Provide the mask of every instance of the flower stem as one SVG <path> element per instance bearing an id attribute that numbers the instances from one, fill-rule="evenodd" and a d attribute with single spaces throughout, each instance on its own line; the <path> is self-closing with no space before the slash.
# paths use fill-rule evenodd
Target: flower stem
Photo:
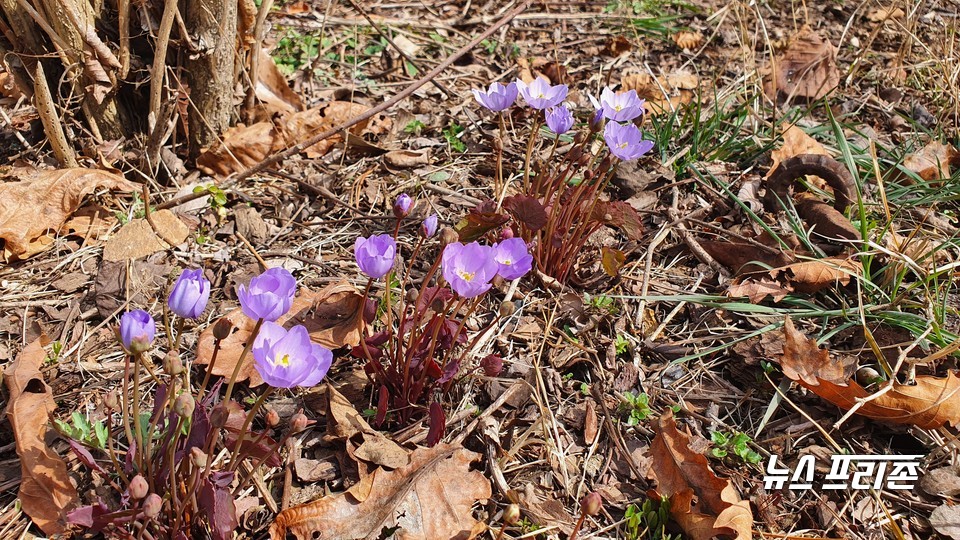
<path id="1" fill-rule="evenodd" d="M 216 339 L 214 343 L 214 349 L 203 380 L 198 393 L 197 401 L 199 404 L 202 400 L 216 363 L 221 346 L 221 340 Z"/>
<path id="2" fill-rule="evenodd" d="M 247 415 L 240 431 L 237 436 L 237 440 L 231 455 L 229 470 L 236 470 L 239 463 L 238 459 L 241 447 L 247 432 L 257 412 L 268 397 L 272 394 L 275 389 L 271 385 L 267 387 L 255 403 Z"/>
<path id="3" fill-rule="evenodd" d="M 539 129 L 541 123 L 539 115 L 537 116 L 530 134 L 528 141 L 524 165 L 523 190 L 524 194 L 529 192 L 529 178 L 533 148 Z"/>
<path id="4" fill-rule="evenodd" d="M 243 350 L 239 358 L 229 381 L 228 387 L 224 398 L 224 402 L 229 401 L 232 395 L 236 380 L 243 365 L 243 361 L 251 349 L 256 337 L 260 330 L 265 319 L 258 319 L 250 336 L 247 340 Z"/>
<path id="5" fill-rule="evenodd" d="M 139 383 L 140 385 L 140 368 L 142 360 L 142 353 L 137 353 L 135 357 L 133 377 L 133 398 L 132 409 L 135 435 L 137 443 L 137 453 L 136 458 L 139 471 L 143 469 L 145 459 L 142 436 L 143 437 L 139 405 L 140 407 Z"/>

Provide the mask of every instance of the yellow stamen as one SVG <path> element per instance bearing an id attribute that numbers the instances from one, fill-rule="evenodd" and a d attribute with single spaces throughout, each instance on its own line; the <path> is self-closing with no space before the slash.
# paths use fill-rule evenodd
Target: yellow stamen
<path id="1" fill-rule="evenodd" d="M 459 276 L 463 279 L 468 282 L 471 282 L 474 278 L 475 277 L 475 273 L 471 273 L 467 272 L 461 270 L 457 272 Z"/>
<path id="2" fill-rule="evenodd" d="M 281 357 L 276 357 L 272 363 L 276 366 L 281 365 L 285 367 L 288 367 L 290 363 L 290 359 L 289 355 L 284 355 Z"/>

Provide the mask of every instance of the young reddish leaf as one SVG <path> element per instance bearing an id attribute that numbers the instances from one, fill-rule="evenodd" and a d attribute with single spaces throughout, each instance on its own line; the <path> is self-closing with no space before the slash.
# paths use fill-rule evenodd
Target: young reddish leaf
<path id="1" fill-rule="evenodd" d="M 45 443 L 45 437 L 49 429 L 50 415 L 56 408 L 51 389 L 44 381 L 39 369 L 46 357 L 41 341 L 47 337 L 43 336 L 25 347 L 13 362 L 4 370 L 4 379 L 9 391 L 6 414 L 13 431 L 17 453 L 20 459 L 22 477 L 18 494 L 23 510 L 44 533 L 52 535 L 65 531 L 67 524 L 67 512 L 78 504 L 77 492 L 70 480 L 65 462 Z"/>
<path id="2" fill-rule="evenodd" d="M 198 500 L 199 506 L 206 516 L 211 526 L 211 531 L 215 540 L 229 540 L 233 538 L 233 533 L 239 525 L 236 515 L 236 510 L 232 493 L 230 489 L 230 479 L 232 479 L 232 473 L 223 473 L 219 478 L 215 472 L 210 479 L 202 479 Z"/>
<path id="3" fill-rule="evenodd" d="M 749 502 L 741 499 L 730 480 L 719 478 L 710 468 L 705 456 L 690 449 L 690 436 L 679 431 L 672 414 L 669 410 L 657 421 L 656 435 L 650 446 L 652 463 L 648 474 L 657 481 L 657 495 L 670 497 L 670 515 L 693 540 L 709 540 L 716 536 L 733 537 L 737 540 L 750 540 L 753 520 Z"/>
<path id="4" fill-rule="evenodd" d="M 446 417 L 441 405 L 436 402 L 430 404 L 429 413 L 429 429 L 426 442 L 429 447 L 435 446 L 442 438 L 445 431 L 445 427 Z"/>
<path id="5" fill-rule="evenodd" d="M 610 202 L 600 201 L 595 206 L 593 212 L 592 219 L 605 225 L 618 228 L 632 240 L 639 240 L 643 232 L 643 227 L 639 216 L 635 209 L 628 203 L 621 201 L 616 201 Z"/>
<path id="6" fill-rule="evenodd" d="M 625 255 L 623 251 L 605 246 L 601 248 L 601 265 L 606 274 L 612 277 L 617 277 L 621 268 L 625 262 Z"/>
<path id="7" fill-rule="evenodd" d="M 506 223 L 510 218 L 506 215 L 494 212 L 478 212 L 474 211 L 469 213 L 460 221 L 455 226 L 461 242 L 470 242 L 480 238 L 492 230 Z"/>
<path id="8" fill-rule="evenodd" d="M 845 410 L 857 407 L 857 414 L 877 420 L 900 424 L 912 424 L 924 429 L 936 429 L 948 423 L 956 427 L 960 424 L 960 371 L 949 371 L 946 377 L 917 376 L 913 385 L 894 383 L 890 390 L 867 399 L 872 393 L 860 386 L 852 376 L 855 368 L 854 362 L 832 359 L 827 349 L 820 349 L 815 340 L 808 338 L 793 325 L 791 318 L 786 318 L 784 326 L 784 348 L 781 366 L 785 375 L 824 399 Z"/>
<path id="9" fill-rule="evenodd" d="M 525 195 L 516 195 L 504 199 L 503 203 L 503 207 L 517 222 L 522 224 L 530 230 L 535 231 L 539 230 L 545 226 L 547 222 L 547 214 L 543 206 L 536 198 Z"/>
<path id="10" fill-rule="evenodd" d="M 377 412 L 374 421 L 375 426 L 380 427 L 385 420 L 389 407 L 389 390 L 385 385 L 381 385 L 378 392 L 378 399 Z"/>

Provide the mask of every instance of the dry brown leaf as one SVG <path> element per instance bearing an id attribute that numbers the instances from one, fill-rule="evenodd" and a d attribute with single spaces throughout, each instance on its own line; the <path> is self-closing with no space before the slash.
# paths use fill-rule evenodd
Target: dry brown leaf
<path id="1" fill-rule="evenodd" d="M 128 192 L 136 191 L 139 187 L 116 174 L 101 170 L 81 168 L 52 170 L 14 169 L 8 176 L 20 180 L 0 184 L 0 240 L 4 240 L 3 255 L 5 260 L 26 259 L 46 249 L 52 242 L 52 236 L 47 236 L 50 231 L 58 231 L 67 218 L 79 207 L 83 198 L 98 189 L 103 188 Z"/>
<path id="2" fill-rule="evenodd" d="M 676 72 L 655 78 L 646 73 L 641 73 L 624 75 L 621 79 L 621 91 L 636 90 L 639 97 L 646 100 L 646 108 L 649 113 L 656 115 L 672 112 L 678 108 L 691 102 L 700 83 L 698 76 L 694 74 L 685 72 Z"/>
<path id="3" fill-rule="evenodd" d="M 786 51 L 775 60 L 764 81 L 764 91 L 769 99 L 775 100 L 780 96 L 819 99 L 825 96 L 840 83 L 840 73 L 836 65 L 836 49 L 829 41 L 822 39 L 810 26 L 804 26 L 792 39 Z"/>
<path id="4" fill-rule="evenodd" d="M 430 149 L 423 149 L 421 150 L 398 150 L 390 151 L 384 154 L 383 158 L 387 164 L 394 167 L 405 168 L 427 165 L 430 163 Z"/>
<path id="5" fill-rule="evenodd" d="M 779 267 L 790 264 L 796 260 L 792 252 L 771 251 L 753 243 L 743 242 L 730 242 L 710 240 L 698 240 L 706 252 L 719 262 L 737 274 L 766 269 L 766 267 Z"/>
<path id="6" fill-rule="evenodd" d="M 657 495 L 670 497 L 670 515 L 693 540 L 708 540 L 718 535 L 730 536 L 740 540 L 750 540 L 753 519 L 749 501 L 742 500 L 730 481 L 716 476 L 710 468 L 705 456 L 690 449 L 690 436 L 679 431 L 671 411 L 667 410 L 657 421 L 656 434 L 650 448 L 652 462 L 648 475 L 657 482 Z"/>
<path id="7" fill-rule="evenodd" d="M 290 535 L 303 539 L 324 537 L 345 540 L 382 538 L 384 528 L 398 528 L 394 536 L 403 540 L 467 539 L 477 537 L 486 527 L 471 516 L 474 502 L 488 499 L 491 495 L 490 483 L 480 471 L 470 470 L 471 464 L 480 459 L 481 455 L 453 445 L 439 444 L 432 448 L 420 448 L 412 453 L 409 465 L 392 471 L 381 469 L 375 470 L 370 493 L 363 502 L 357 502 L 349 493 L 325 497 L 316 501 L 280 512 L 270 529 L 271 540 L 284 540 Z"/>
<path id="8" fill-rule="evenodd" d="M 773 278 L 782 280 L 791 285 L 794 290 L 801 293 L 812 294 L 832 286 L 847 285 L 853 275 L 859 275 L 862 271 L 862 266 L 859 261 L 841 257 L 829 257 L 821 259 L 801 261 L 770 270 L 769 275 Z"/>
<path id="9" fill-rule="evenodd" d="M 795 156 L 805 154 L 809 154 L 830 155 L 823 145 L 808 135 L 802 129 L 795 125 L 791 125 L 783 132 L 783 142 L 779 149 L 771 151 L 771 165 L 766 176 L 774 172 L 782 161 Z"/>
<path id="10" fill-rule="evenodd" d="M 915 173 L 925 181 L 936 181 L 951 178 L 951 167 L 960 163 L 960 152 L 950 144 L 945 144 L 933 141 L 929 143 L 918 152 L 908 155 L 903 162 L 903 167 Z"/>
<path id="11" fill-rule="evenodd" d="M 284 75 L 278 69 L 271 55 L 261 47 L 258 65 L 258 78 L 256 92 L 257 99 L 261 101 L 268 116 L 277 113 L 292 113 L 303 110 L 304 106 L 300 97 L 291 90 Z"/>
<path id="12" fill-rule="evenodd" d="M 902 18 L 905 14 L 901 8 L 894 5 L 884 7 L 876 7 L 869 10 L 866 16 L 871 22 L 882 22 L 891 19 L 895 19 Z"/>
<path id="13" fill-rule="evenodd" d="M 745 296 L 749 299 L 751 303 L 757 304 L 762 301 L 769 295 L 774 302 L 778 302 L 787 296 L 793 289 L 789 285 L 774 281 L 761 276 L 758 280 L 749 278 L 737 283 L 732 283 L 727 289 L 726 294 L 731 297 L 740 297 Z"/>
<path id="14" fill-rule="evenodd" d="M 960 424 L 960 373 L 951 370 L 944 378 L 929 376 L 919 376 L 915 378 L 915 384 L 907 385 L 894 382 L 892 389 L 862 404 L 856 411 L 859 415 L 878 420 L 901 424 L 912 424 L 924 429 L 936 429 L 948 423 L 956 427 Z M 794 326 L 788 317 L 784 325 L 784 351 L 781 366 L 785 375 L 822 398 L 845 410 L 849 410 L 872 394 L 851 378 L 855 367 L 852 362 L 832 359 L 828 351 L 818 347 L 815 340 L 808 338 Z"/>
<path id="15" fill-rule="evenodd" d="M 670 39 L 681 49 L 686 49 L 688 50 L 697 49 L 703 45 L 704 41 L 703 35 L 695 31 L 681 31 L 670 36 Z"/>
<path id="16" fill-rule="evenodd" d="M 142 218 L 132 220 L 126 224 L 105 243 L 103 254 L 104 260 L 113 262 L 144 257 L 168 248 L 168 242 L 174 245 L 178 245 L 184 241 L 189 233 L 188 227 L 171 211 L 166 209 L 151 213 L 151 218 L 161 235 L 158 236 L 148 221 Z"/>
<path id="17" fill-rule="evenodd" d="M 409 452 L 399 445 L 373 429 L 345 396 L 328 384 L 327 389 L 327 429 L 325 439 L 329 442 L 344 442 L 358 435 L 362 435 L 363 441 L 353 452 L 353 457 L 378 465 L 390 468 L 399 468 L 408 464 L 410 459 Z"/>
<path id="18" fill-rule="evenodd" d="M 960 540 L 960 506 L 948 503 L 944 503 L 932 511 L 929 518 L 930 525 L 939 534 L 954 540 Z"/>
<path id="19" fill-rule="evenodd" d="M 282 8 L 285 13 L 289 15 L 293 15 L 307 13 L 311 12 L 312 8 L 305 2 L 301 0 L 297 1 L 286 5 Z"/>
<path id="20" fill-rule="evenodd" d="M 10 393 L 6 413 L 13 430 L 16 441 L 16 449 L 21 465 L 21 480 L 18 496 L 23 510 L 44 533 L 51 535 L 61 533 L 67 528 L 66 513 L 78 504 L 77 492 L 70 480 L 65 463 L 45 442 L 50 415 L 56 408 L 51 388 L 45 383 L 39 370 L 46 357 L 42 341 L 50 341 L 44 335 L 24 348 L 14 361 L 4 372 L 4 378 Z"/>
<path id="21" fill-rule="evenodd" d="M 358 345 L 366 327 L 360 308 L 364 296 L 345 280 L 326 287 L 317 293 L 302 286 L 289 312 L 278 319 L 276 323 L 288 328 L 298 324 L 304 325 L 310 334 L 311 340 L 330 349 Z M 233 331 L 222 343 L 212 373 L 224 377 L 231 376 L 242 353 L 245 344 L 256 324 L 242 313 L 239 307 L 223 317 L 232 324 Z M 197 348 L 197 363 L 203 365 L 208 364 L 212 357 L 215 342 L 212 325 L 201 333 Z M 264 382 L 254 368 L 252 355 L 248 354 L 238 375 L 237 381 L 249 380 L 252 387 L 258 386 Z"/>
<path id="22" fill-rule="evenodd" d="M 283 150 L 313 136 L 350 120 L 368 110 L 368 106 L 342 101 L 333 101 L 319 107 L 286 115 L 275 123 L 269 121 L 259 122 L 250 126 L 237 126 L 229 129 L 223 136 L 223 142 L 205 150 L 197 159 L 197 166 L 205 173 L 222 177 L 257 164 L 268 156 Z M 344 139 L 337 134 L 304 150 L 306 156 L 312 158 L 320 157 Z M 358 124 L 349 130 L 357 136 L 366 128 L 374 126 L 375 122 L 367 121 Z M 378 130 L 384 129 L 379 125 Z"/>
<path id="23" fill-rule="evenodd" d="M 83 207 L 76 211 L 70 218 L 65 221 L 60 230 L 62 234 L 76 236 L 86 239 L 88 244 L 96 241 L 110 232 L 118 221 L 113 212 L 103 206 L 92 204 Z"/>

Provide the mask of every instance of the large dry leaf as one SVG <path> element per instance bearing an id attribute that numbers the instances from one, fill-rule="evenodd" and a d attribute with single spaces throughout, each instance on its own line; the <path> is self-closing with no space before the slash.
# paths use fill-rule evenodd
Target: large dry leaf
<path id="1" fill-rule="evenodd" d="M 801 261 L 770 270 L 769 275 L 788 284 L 797 292 L 812 294 L 833 286 L 846 285 L 850 282 L 851 276 L 858 275 L 862 272 L 862 266 L 859 261 L 842 257 L 829 257 L 821 259 Z"/>
<path id="2" fill-rule="evenodd" d="M 348 102 L 334 101 L 313 109 L 284 115 L 275 122 L 266 121 L 247 126 L 237 126 L 230 129 L 223 135 L 223 141 L 204 151 L 197 159 L 197 166 L 205 173 L 222 177 L 255 165 L 269 156 L 305 140 L 319 133 L 346 122 L 368 110 L 367 106 Z M 303 151 L 307 157 L 315 158 L 323 155 L 342 140 L 342 136 L 337 135 L 319 142 Z M 370 120 L 358 124 L 348 130 L 357 136 L 371 124 Z"/>
<path id="3" fill-rule="evenodd" d="M 804 26 L 792 39 L 786 51 L 776 59 L 764 83 L 764 91 L 770 100 L 775 100 L 780 95 L 790 98 L 795 97 L 819 99 L 825 96 L 840 83 L 840 73 L 836 65 L 836 49 L 829 41 L 822 38 L 808 26 Z"/>
<path id="4" fill-rule="evenodd" d="M 621 78 L 621 91 L 636 90 L 638 96 L 646 100 L 645 107 L 648 112 L 654 115 L 668 114 L 691 102 L 700 84 L 699 78 L 696 74 L 684 72 L 675 72 L 655 78 L 646 73 L 628 74 Z"/>
<path id="5" fill-rule="evenodd" d="M 956 426 L 960 425 L 960 373 L 952 371 L 945 377 L 917 376 L 913 385 L 905 385 L 894 381 L 892 389 L 865 403 L 856 410 L 857 414 L 877 420 L 901 424 L 911 424 L 926 429 L 940 428 L 946 423 Z M 785 375 L 822 398 L 845 410 L 851 409 L 861 400 L 871 395 L 852 378 L 855 366 L 852 362 L 832 359 L 828 351 L 818 347 L 815 340 L 808 338 L 794 326 L 788 317 L 784 326 L 784 350 L 781 366 Z"/>
<path id="6" fill-rule="evenodd" d="M 160 210 L 151 214 L 151 219 L 156 227 L 156 232 L 145 218 L 134 219 L 127 223 L 114 235 L 107 242 L 104 248 L 103 255 L 104 260 L 114 262 L 140 258 L 168 248 L 172 245 L 178 245 L 184 241 L 189 233 L 188 227 L 170 210 Z"/>
<path id="7" fill-rule="evenodd" d="M 342 394 L 328 384 L 327 389 L 327 429 L 325 439 L 329 442 L 344 442 L 359 435 L 364 441 L 353 452 L 354 457 L 374 464 L 391 468 L 399 468 L 409 463 L 409 452 L 393 441 L 385 437 L 368 424 L 350 401 Z"/>
<path id="8" fill-rule="evenodd" d="M 690 436 L 679 431 L 671 411 L 667 412 L 658 419 L 655 437 L 650 448 L 652 462 L 648 475 L 657 482 L 656 490 L 659 495 L 670 497 L 671 516 L 693 540 L 708 540 L 718 535 L 744 540 L 750 540 L 753 519 L 749 501 L 741 500 L 737 491 L 729 480 L 718 478 L 710 468 L 705 456 L 690 449 Z"/>
<path id="9" fill-rule="evenodd" d="M 289 312 L 275 322 L 288 328 L 299 324 L 305 325 L 313 341 L 332 350 L 347 346 L 358 345 L 370 318 L 364 318 L 362 311 L 363 295 L 345 280 L 326 287 L 318 293 L 302 287 Z M 246 342 L 251 335 L 256 323 L 244 315 L 241 309 L 237 308 L 224 317 L 233 325 L 233 332 L 222 342 L 212 374 L 227 377 L 231 376 L 239 360 Z M 213 353 L 215 340 L 212 325 L 200 334 L 197 351 L 197 363 L 202 365 L 209 364 Z M 258 386 L 264 382 L 254 368 L 252 354 L 247 354 L 237 378 L 238 382 L 250 379 L 250 386 Z"/>
<path id="10" fill-rule="evenodd" d="M 922 179 L 926 181 L 936 181 L 951 178 L 951 167 L 960 163 L 960 153 L 952 145 L 933 141 L 924 146 L 921 150 L 906 157 L 902 163 L 905 168 L 915 173 Z"/>
<path id="11" fill-rule="evenodd" d="M 78 504 L 76 488 L 71 484 L 64 461 L 45 443 L 45 437 L 49 429 L 49 416 L 56 408 L 51 389 L 44 381 L 39 370 L 46 357 L 41 341 L 45 335 L 26 346 L 17 358 L 3 373 L 10 394 L 6 414 L 15 435 L 17 453 L 20 459 L 22 477 L 18 494 L 23 510 L 44 533 L 51 535 L 63 532 L 67 528 L 66 513 Z"/>
<path id="12" fill-rule="evenodd" d="M 81 168 L 67 168 L 69 169 L 43 170 L 18 169 L 7 175 L 20 181 L 0 183 L 0 240 L 4 240 L 3 255 L 5 260 L 28 258 L 48 248 L 53 243 L 48 233 L 58 231 L 67 218 L 79 207 L 83 198 L 98 189 L 109 189 L 130 192 L 137 190 L 138 186 L 113 173 L 101 170 Z"/>
<path id="13" fill-rule="evenodd" d="M 432 448 L 420 448 L 413 452 L 409 465 L 392 471 L 379 469 L 374 472 L 370 493 L 363 502 L 357 502 L 349 493 L 330 496 L 280 512 L 270 529 L 271 540 L 284 540 L 291 536 L 301 540 L 324 537 L 346 540 L 383 538 L 384 529 L 396 528 L 395 537 L 402 540 L 473 539 L 486 528 L 471 516 L 474 502 L 488 499 L 491 495 L 490 483 L 480 471 L 471 470 L 471 463 L 480 459 L 481 455 L 453 445 L 439 444 Z"/>
<path id="14" fill-rule="evenodd" d="M 272 57 L 265 49 L 261 48 L 258 63 L 258 78 L 256 90 L 256 98 L 261 101 L 266 112 L 270 115 L 278 112 L 291 113 L 302 111 L 304 107 L 301 99 L 289 86 L 284 76 L 277 67 Z"/>

